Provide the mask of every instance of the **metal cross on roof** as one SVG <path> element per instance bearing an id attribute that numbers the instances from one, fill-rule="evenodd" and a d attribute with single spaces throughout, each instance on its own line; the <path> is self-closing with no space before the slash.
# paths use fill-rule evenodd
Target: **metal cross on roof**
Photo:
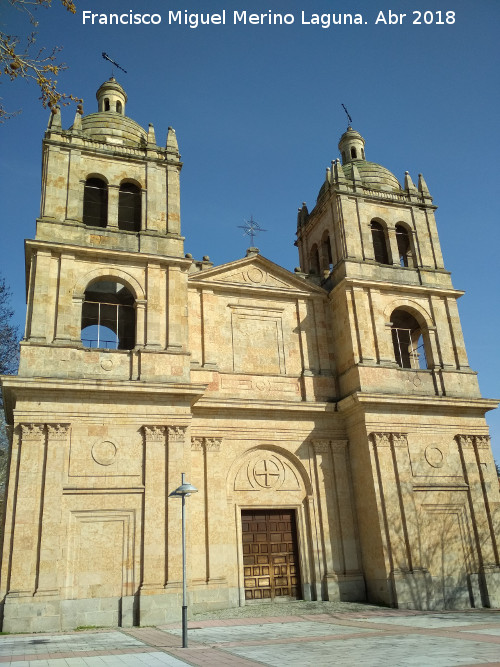
<path id="1" fill-rule="evenodd" d="M 349 128 L 352 124 L 352 119 L 346 107 L 342 102 L 341 105 L 343 108 L 348 118 L 349 126 Z"/>
<path id="2" fill-rule="evenodd" d="M 103 52 L 102 53 L 102 57 L 113 65 L 125 73 L 127 73 L 127 71 L 116 62 L 112 59 L 111 59 L 107 53 Z"/>
<path id="3" fill-rule="evenodd" d="M 258 222 L 253 220 L 253 216 L 252 215 L 249 221 L 245 221 L 245 225 L 237 227 L 244 230 L 244 235 L 250 235 L 252 247 L 254 244 L 254 236 L 259 232 L 263 232 L 267 231 L 260 226 Z"/>

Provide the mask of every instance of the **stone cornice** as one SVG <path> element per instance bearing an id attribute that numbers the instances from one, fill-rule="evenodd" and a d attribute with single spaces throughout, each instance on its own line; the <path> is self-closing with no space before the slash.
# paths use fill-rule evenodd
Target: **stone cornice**
<path id="1" fill-rule="evenodd" d="M 334 298 L 334 294 L 340 289 L 344 289 L 348 286 L 354 286 L 364 288 L 374 288 L 382 292 L 385 290 L 392 292 L 401 292 L 405 294 L 423 294 L 441 296 L 439 297 L 448 296 L 454 298 L 461 297 L 466 292 L 448 287 L 426 286 L 426 285 L 397 282 L 392 282 L 388 280 L 365 279 L 343 276 L 335 285 L 329 293 L 329 298 Z M 445 271 L 429 270 L 433 273 L 444 273 L 449 276 L 449 272 Z M 399 267 L 394 267 L 394 271 L 400 271 Z M 420 270 L 425 272 L 425 268 Z M 392 267 L 386 267 L 391 269 Z"/>
<path id="2" fill-rule="evenodd" d="M 453 412 L 458 410 L 462 412 L 483 413 L 498 407 L 499 399 L 493 399 L 458 397 L 440 397 L 433 395 L 384 394 L 363 392 L 356 392 L 340 400 L 337 404 L 339 412 L 346 412 L 362 409 L 368 409 L 372 406 L 378 406 L 385 405 L 390 406 L 393 411 L 404 412 L 414 407 L 424 408 L 424 412 Z"/>
<path id="3" fill-rule="evenodd" d="M 261 399 L 245 398 L 247 399 L 233 398 L 222 398 L 202 397 L 193 407 L 193 413 L 200 410 L 215 411 L 223 409 L 230 411 L 255 411 L 260 414 L 263 411 L 273 411 L 305 413 L 332 413 L 336 411 L 336 404 L 332 402 L 286 401 L 272 400 L 266 401 Z"/>
<path id="4" fill-rule="evenodd" d="M 14 376 L 3 376 L 2 383 L 5 391 L 11 391 L 20 396 L 24 391 L 29 392 L 63 392 L 67 395 L 86 393 L 120 394 L 131 395 L 137 394 L 138 397 L 169 395 L 185 396 L 190 398 L 203 395 L 207 387 L 206 383 L 157 383 L 129 381 L 93 379 L 51 378 L 37 378 Z"/>
<path id="5" fill-rule="evenodd" d="M 152 262 L 162 266 L 169 266 L 176 265 L 187 270 L 192 265 L 192 260 L 181 257 L 170 256 L 139 252 L 135 250 L 125 250 L 105 248 L 67 243 L 52 242 L 44 240 L 26 239 L 25 244 L 27 257 L 34 251 L 42 250 L 49 252 L 59 251 L 65 254 L 70 253 L 75 256 L 89 255 L 102 261 L 116 259 L 120 262 L 132 261 L 135 266 L 144 266 Z M 83 227 L 82 223 L 46 219 L 52 224 L 59 224 L 72 227 L 76 226 Z M 183 237 L 166 234 L 148 234 L 165 239 L 174 238 L 183 240 Z M 101 231 L 105 234 L 110 230 L 106 228 Z M 43 222 L 45 219 L 37 219 L 37 222 Z M 146 231 L 140 233 L 147 235 Z"/>
<path id="6" fill-rule="evenodd" d="M 134 160 L 138 162 L 154 162 L 164 166 L 170 165 L 182 167 L 182 162 L 170 151 L 164 147 L 156 146 L 153 147 L 153 152 L 158 154 L 158 156 L 151 155 L 151 148 L 147 146 L 133 146 L 117 144 L 109 144 L 105 142 L 96 141 L 81 132 L 77 134 L 69 130 L 60 130 L 58 131 L 50 130 L 44 138 L 43 145 L 56 146 L 68 150 L 75 150 L 93 155 L 98 154 L 105 156 L 108 159 L 113 158 Z"/>

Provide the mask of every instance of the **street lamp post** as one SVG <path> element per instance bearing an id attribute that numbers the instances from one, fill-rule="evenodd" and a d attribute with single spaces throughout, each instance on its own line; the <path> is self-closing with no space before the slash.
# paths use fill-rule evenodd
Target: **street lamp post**
<path id="1" fill-rule="evenodd" d="M 172 498 L 181 498 L 182 502 L 182 559 L 183 581 L 182 621 L 182 647 L 187 649 L 187 583 L 186 560 L 186 520 L 185 501 L 186 497 L 198 491 L 194 486 L 189 483 L 185 482 L 185 473 L 182 473 L 180 486 L 168 495 Z"/>

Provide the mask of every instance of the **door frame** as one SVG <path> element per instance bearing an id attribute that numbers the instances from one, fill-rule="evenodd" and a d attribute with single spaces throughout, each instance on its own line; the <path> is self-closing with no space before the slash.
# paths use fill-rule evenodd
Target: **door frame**
<path id="1" fill-rule="evenodd" d="M 309 562 L 307 546 L 308 542 L 307 538 L 306 521 L 304 507 L 301 503 L 293 504 L 289 503 L 272 505 L 242 504 L 235 503 L 235 510 L 236 544 L 237 548 L 238 572 L 239 607 L 247 604 L 245 597 L 243 553 L 242 522 L 242 511 L 246 510 L 253 511 L 266 511 L 293 510 L 295 513 L 295 521 L 297 545 L 299 567 L 300 573 L 300 584 L 299 588 L 301 593 L 302 599 L 307 599 L 304 595 L 305 587 L 304 582 L 308 583 Z"/>

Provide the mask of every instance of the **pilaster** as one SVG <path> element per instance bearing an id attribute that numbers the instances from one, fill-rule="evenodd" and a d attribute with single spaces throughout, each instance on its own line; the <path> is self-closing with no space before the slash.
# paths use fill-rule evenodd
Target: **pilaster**
<path id="1" fill-rule="evenodd" d="M 494 465 L 488 436 L 461 434 L 456 436 L 465 480 L 469 487 L 468 494 L 469 504 L 480 567 L 479 573 L 482 591 L 483 605 L 490 607 L 500 607 L 500 567 L 498 535 L 498 517 L 492 513 L 491 498 L 498 493 L 498 488 L 493 489 L 491 480 L 495 480 Z"/>
<path id="2" fill-rule="evenodd" d="M 224 552 L 225 544 L 226 524 L 223 519 L 227 502 L 225 496 L 224 474 L 222 467 L 220 454 L 222 442 L 222 437 L 192 437 L 191 442 L 191 451 L 201 451 L 203 458 L 204 511 L 205 523 L 204 535 L 206 560 L 205 567 L 205 583 L 221 583 L 226 581 L 224 566 Z"/>
<path id="3" fill-rule="evenodd" d="M 401 608 L 432 609 L 434 603 L 432 577 L 426 568 L 422 567 L 420 561 L 421 555 L 418 550 L 419 538 L 419 527 L 413 492 L 412 478 L 408 448 L 407 433 L 375 432 L 372 436 L 377 479 L 379 512 L 381 512 L 380 522 L 385 534 L 386 564 L 392 588 L 393 603 Z"/>
<path id="4" fill-rule="evenodd" d="M 182 351 L 185 340 L 184 331 L 186 323 L 185 311 L 187 302 L 187 294 L 186 277 L 179 266 L 174 266 L 170 265 L 167 269 L 167 306 L 168 310 L 167 319 L 167 350 L 172 351 Z"/>
<path id="5" fill-rule="evenodd" d="M 397 459 L 394 449 L 406 442 L 406 435 L 381 432 L 372 434 L 372 441 L 376 458 L 378 479 L 382 505 L 383 517 L 388 538 L 388 544 L 390 555 L 390 572 L 407 571 L 411 569 L 411 559 L 404 508 L 401 498 L 401 492 L 397 467 Z"/>
<path id="6" fill-rule="evenodd" d="M 46 428 L 44 424 L 27 423 L 20 425 L 20 444 L 18 452 L 18 461 L 17 476 L 15 481 L 16 491 L 14 506 L 14 513 L 15 519 L 13 540 L 9 594 L 19 596 L 32 596 L 35 591 L 38 567 L 41 508 L 41 501 L 45 455 Z"/>
<path id="7" fill-rule="evenodd" d="M 358 287 L 353 287 L 353 304 L 355 309 L 356 327 L 359 339 L 360 353 L 360 362 L 370 363 L 375 362 L 376 358 L 375 342 L 373 332 L 372 320 L 368 298 L 368 293 L 364 288 Z"/>
<path id="8" fill-rule="evenodd" d="M 347 440 L 314 439 L 312 443 L 315 454 L 315 462 L 319 515 L 325 567 L 324 581 L 329 600 L 353 600 L 365 598 L 364 579 L 359 567 L 359 559 L 349 467 L 347 457 Z"/>
<path id="9" fill-rule="evenodd" d="M 45 471 L 43 482 L 43 493 L 40 532 L 41 531 L 38 573 L 36 589 L 36 595 L 58 595 L 61 585 L 59 565 L 62 561 L 62 550 L 64 546 L 64 539 L 61 543 L 62 509 L 61 500 L 62 496 L 64 477 L 67 465 L 70 425 L 56 423 L 47 425 L 47 437 Z"/>
<path id="10" fill-rule="evenodd" d="M 47 342 L 48 327 L 50 320 L 48 316 L 54 310 L 49 305 L 54 303 L 55 296 L 55 292 L 51 290 L 51 269 L 53 268 L 52 255 L 51 251 L 39 250 L 32 256 L 32 262 L 30 278 L 30 285 L 29 306 L 28 315 L 29 319 L 28 336 L 29 340 L 43 343 Z"/>
<path id="11" fill-rule="evenodd" d="M 191 474 L 190 457 L 187 451 L 186 426 L 166 426 L 167 444 L 166 496 L 181 485 L 181 476 L 182 472 L 186 473 L 188 482 Z M 167 518 L 167 572 L 166 587 L 177 587 L 181 585 L 182 579 L 181 519 L 181 499 L 169 498 L 166 512 Z"/>
<path id="12" fill-rule="evenodd" d="M 399 251 L 397 243 L 396 231 L 394 227 L 390 227 L 388 230 L 388 235 L 390 258 L 393 266 L 399 267 L 400 265 Z"/>
<path id="13" fill-rule="evenodd" d="M 149 262 L 147 268 L 147 304 L 146 315 L 147 319 L 146 328 L 147 335 L 146 340 L 146 349 L 160 349 L 164 347 L 166 343 L 162 343 L 161 328 L 165 326 L 165 309 L 164 305 L 166 300 L 164 273 L 160 265 Z"/>
<path id="14" fill-rule="evenodd" d="M 146 425 L 142 426 L 143 436 L 144 478 L 143 543 L 142 555 L 143 567 L 143 578 L 141 590 L 162 592 L 166 581 L 166 550 L 167 546 L 166 531 L 166 498 L 167 494 L 166 483 L 167 462 L 166 449 L 166 427 L 162 425 Z"/>
<path id="15" fill-rule="evenodd" d="M 180 169 L 179 165 L 167 165 L 167 233 L 172 234 L 180 234 L 180 185 L 179 181 Z"/>
<path id="16" fill-rule="evenodd" d="M 119 185 L 115 184 L 108 184 L 108 200 L 107 223 L 107 227 L 114 229 L 118 229 L 118 220 L 119 198 Z"/>
<path id="17" fill-rule="evenodd" d="M 216 298 L 212 290 L 203 289 L 200 296 L 201 300 L 201 307 L 202 327 L 201 331 L 202 343 L 202 364 L 205 369 L 217 369 L 217 354 L 216 347 L 218 338 L 216 330 L 216 324 L 214 320 L 214 315 L 216 311 L 215 302 Z"/>

